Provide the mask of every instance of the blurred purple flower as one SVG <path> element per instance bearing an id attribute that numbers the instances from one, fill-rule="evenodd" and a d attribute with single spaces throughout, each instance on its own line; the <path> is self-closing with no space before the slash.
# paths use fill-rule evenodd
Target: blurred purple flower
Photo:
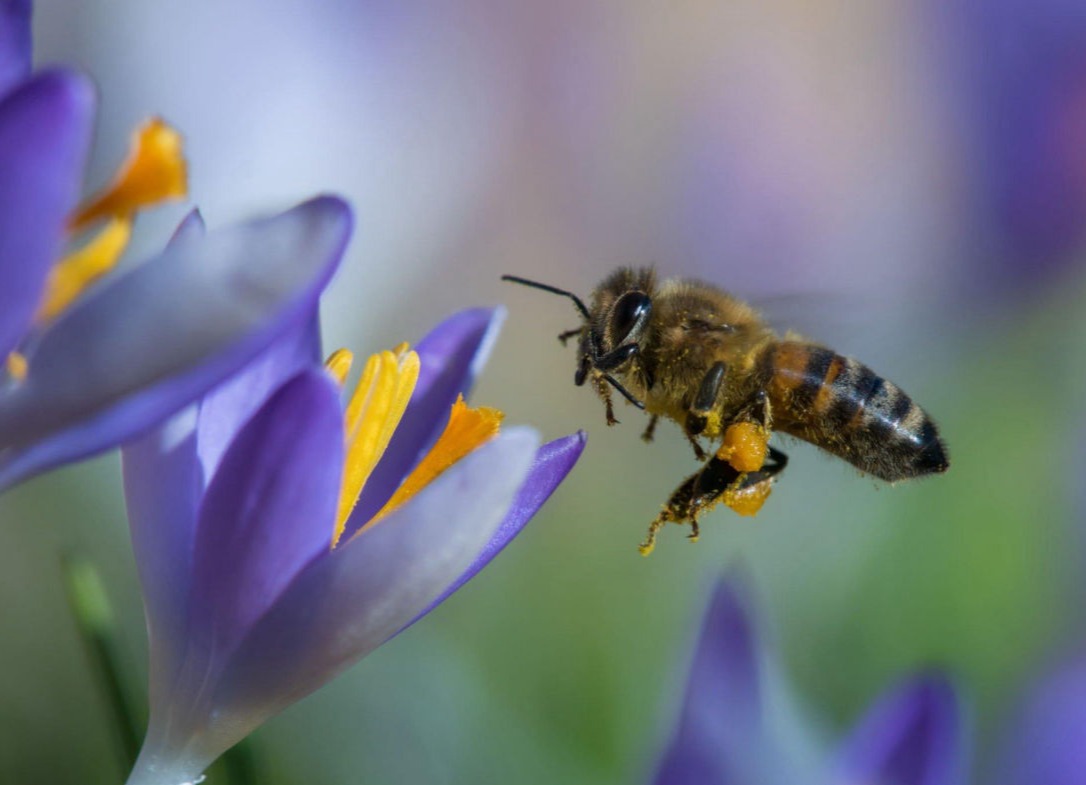
<path id="1" fill-rule="evenodd" d="M 474 309 L 449 318 L 418 344 L 418 379 L 388 445 L 345 521 L 340 495 L 352 475 L 351 402 L 344 411 L 332 361 L 322 369 L 315 315 L 192 410 L 123 450 L 125 482 L 134 547 L 144 593 L 150 640 L 150 721 L 145 743 L 129 782 L 171 785 L 196 779 L 208 764 L 271 716 L 316 689 L 422 616 L 485 566 L 516 535 L 571 469 L 584 447 L 583 433 L 540 446 L 535 431 L 513 427 L 487 440 L 389 513 L 385 503 L 442 449 L 441 429 L 455 400 L 469 389 L 494 340 L 502 312 Z M 380 400 L 380 369 L 369 387 L 359 387 L 367 404 Z M 401 350 L 389 365 L 393 380 L 414 358 Z M 360 428 L 384 415 L 366 410 Z"/>
<path id="2" fill-rule="evenodd" d="M 145 146 L 129 162 L 126 175 L 75 216 L 95 108 L 94 89 L 85 76 L 65 68 L 30 74 L 30 2 L 0 0 L 0 490 L 45 469 L 108 449 L 138 435 L 180 410 L 258 354 L 310 309 L 338 265 L 352 219 L 346 204 L 331 198 L 316 199 L 272 219 L 252 222 L 203 237 L 198 216 L 191 217 L 180 241 L 158 257 L 74 299 L 115 261 L 125 246 L 133 214 L 142 206 L 184 193 L 184 165 L 176 132 L 156 120 L 138 138 Z M 57 274 L 68 230 L 110 218 L 105 230 L 64 263 L 93 261 L 90 272 L 70 264 Z"/>
<path id="3" fill-rule="evenodd" d="M 982 235 L 991 238 L 993 246 L 975 249 L 989 281 L 1009 286 L 1047 276 L 1074 259 L 1075 251 L 1086 245 L 1086 5 L 1075 0 L 999 0 L 990 4 L 956 3 L 939 8 L 938 14 L 954 13 L 946 43 L 962 69 L 965 91 L 954 103 L 966 112 L 963 127 L 975 184 Z"/>
<path id="4" fill-rule="evenodd" d="M 1034 688 L 1017 723 L 1011 727 L 1005 744 L 1006 758 L 1000 767 L 1002 774 L 996 781 L 1010 785 L 1081 785 L 1086 782 L 1086 659 L 1080 659 L 1052 672 Z"/>
<path id="5" fill-rule="evenodd" d="M 761 645 L 743 588 L 734 577 L 718 583 L 703 620 L 677 728 L 659 763 L 654 780 L 657 785 L 800 785 L 807 782 L 817 785 L 950 785 L 964 781 L 963 725 L 956 692 L 945 678 L 935 673 L 915 676 L 887 692 L 865 715 L 837 753 L 821 752 L 810 731 L 798 720 L 789 694 L 780 695 L 773 664 Z"/>

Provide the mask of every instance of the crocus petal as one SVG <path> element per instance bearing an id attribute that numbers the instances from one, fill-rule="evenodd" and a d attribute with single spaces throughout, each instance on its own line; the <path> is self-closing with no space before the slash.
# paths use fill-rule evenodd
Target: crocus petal
<path id="1" fill-rule="evenodd" d="M 31 0 L 0 0 L 0 99 L 15 85 L 30 73 L 31 55 L 31 32 L 30 28 Z"/>
<path id="2" fill-rule="evenodd" d="M 448 419 L 450 408 L 460 394 L 467 396 L 476 376 L 486 362 L 505 316 L 505 310 L 501 307 L 492 309 L 471 309 L 455 314 L 433 329 L 415 348 L 420 360 L 420 374 L 410 403 L 381 461 L 370 477 L 346 526 L 347 534 L 358 530 L 382 508 L 401 481 L 441 431 Z"/>
<path id="3" fill-rule="evenodd" d="M 82 76 L 70 71 L 55 70 L 39 74 L 10 92 L 0 103 L 0 359 L 22 339 L 40 302 L 48 272 L 63 247 L 66 218 L 78 200 L 84 164 L 89 146 L 95 102 L 93 86 Z M 0 10 L 0 21 L 6 15 Z"/>
<path id="4" fill-rule="evenodd" d="M 1013 728 L 1007 746 L 1009 758 L 1004 769 L 1010 776 L 1004 781 L 1017 785 L 1082 785 L 1086 776 L 1086 659 L 1051 673 L 1033 692 L 1018 723 Z"/>
<path id="5" fill-rule="evenodd" d="M 250 634 L 221 678 L 214 701 L 220 722 L 205 737 L 218 736 L 219 748 L 207 750 L 210 759 L 276 712 L 320 686 L 356 660 L 373 650 L 414 617 L 466 570 L 497 529 L 531 468 L 539 443 L 537 434 L 528 428 L 511 428 L 458 463 L 396 512 L 337 549 L 315 559 Z"/>
<path id="6" fill-rule="evenodd" d="M 172 670 L 171 647 L 161 644 L 179 640 L 182 633 L 197 512 L 205 483 L 197 460 L 196 443 L 197 408 L 192 405 L 147 434 L 125 445 L 121 452 L 127 513 L 149 630 L 152 669 Z M 181 221 L 170 242 L 171 246 L 186 242 L 197 242 L 206 232 L 199 211 L 194 209 Z M 152 672 L 150 680 L 152 687 L 163 682 L 163 678 Z"/>
<path id="7" fill-rule="evenodd" d="M 306 368 L 320 366 L 320 331 L 318 314 L 315 308 L 309 319 L 293 326 L 247 366 L 203 398 L 200 403 L 197 441 L 199 457 L 205 478 L 213 476 L 223 454 L 239 430 L 268 397 L 286 381 Z"/>
<path id="8" fill-rule="evenodd" d="M 196 450 L 197 409 L 194 404 L 148 434 L 126 445 L 122 451 L 125 496 L 133 549 L 140 578 L 148 630 L 151 670 L 149 679 L 153 704 L 175 668 L 181 652 L 178 642 L 183 640 L 197 513 L 204 483 Z"/>
<path id="9" fill-rule="evenodd" d="M 424 616 L 472 578 L 512 541 L 550 496 L 571 470 L 583 451 L 587 438 L 583 430 L 574 434 L 545 444 L 537 452 L 528 477 L 518 492 L 511 508 L 493 536 L 477 556 L 470 566 L 431 603 L 406 625 L 403 630 Z"/>
<path id="10" fill-rule="evenodd" d="M 247 422 L 223 456 L 221 466 L 210 483 L 200 511 L 192 575 L 192 603 L 186 643 L 193 651 L 210 651 L 214 657 L 228 658 L 236 644 L 274 603 L 300 570 L 318 554 L 328 555 L 343 465 L 343 428 L 338 386 L 318 365 L 290 380 Z"/>
<path id="11" fill-rule="evenodd" d="M 930 674 L 912 679 L 880 698 L 868 712 L 844 745 L 840 761 L 838 781 L 857 785 L 889 783 L 896 785 L 951 785 L 964 781 L 963 723 L 956 693 L 952 685 L 942 675 Z"/>
<path id="12" fill-rule="evenodd" d="M 178 225 L 170 241 L 170 246 L 188 242 L 195 242 L 203 238 L 206 234 L 206 226 L 203 218 L 198 208 L 193 208 Z"/>
<path id="13" fill-rule="evenodd" d="M 734 576 L 721 581 L 716 587 L 704 617 L 675 737 L 661 762 L 654 782 L 669 785 L 708 783 L 757 782 L 745 764 L 759 758 L 762 704 L 762 656 L 749 605 L 738 580 Z"/>
<path id="14" fill-rule="evenodd" d="M 338 264 L 350 231 L 351 217 L 348 205 L 333 197 L 319 197 L 277 217 L 210 234 L 202 241 L 174 243 L 161 255 L 77 305 L 46 332 L 30 359 L 30 375 L 0 400 L 0 443 L 8 448 L 0 454 L 0 488 L 57 463 L 92 454 L 132 438 L 190 402 L 260 354 L 287 331 L 311 320 L 317 299 Z"/>

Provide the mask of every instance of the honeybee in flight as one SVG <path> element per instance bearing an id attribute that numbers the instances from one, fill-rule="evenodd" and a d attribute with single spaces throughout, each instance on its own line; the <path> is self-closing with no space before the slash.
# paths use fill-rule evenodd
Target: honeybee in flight
<path id="1" fill-rule="evenodd" d="M 611 389 L 651 416 L 642 438 L 650 442 L 659 417 L 671 418 L 684 431 L 703 467 L 676 488 L 653 523 L 640 549 L 645 556 L 653 550 L 658 531 L 667 522 L 691 524 L 690 540 L 698 539 L 698 516 L 721 501 L 741 515 L 757 514 L 788 457 L 767 442 L 774 430 L 805 440 L 876 477 L 890 482 L 947 471 L 947 451 L 934 422 L 905 392 L 858 361 L 791 334 L 777 336 L 752 307 L 718 287 L 677 277 L 658 282 L 654 269 L 619 268 L 594 289 L 588 305 L 570 291 L 507 274 L 503 279 L 571 298 L 584 323 L 558 336 L 564 345 L 572 337 L 579 337 L 575 385 L 589 381 L 604 403 L 608 426 L 615 424 Z M 709 455 L 701 446 L 700 438 L 720 445 Z"/>

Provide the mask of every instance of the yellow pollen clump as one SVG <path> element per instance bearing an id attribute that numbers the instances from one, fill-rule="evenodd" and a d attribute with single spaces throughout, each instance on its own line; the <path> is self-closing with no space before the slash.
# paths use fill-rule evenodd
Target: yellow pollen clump
<path id="1" fill-rule="evenodd" d="M 183 198 L 187 193 L 187 170 L 182 148 L 182 138 L 178 132 L 158 117 L 147 122 L 134 134 L 128 158 L 121 166 L 110 185 L 86 203 L 70 220 L 69 229 L 77 231 L 102 218 L 130 216 L 142 208 L 154 205 L 171 198 Z"/>
<path id="2" fill-rule="evenodd" d="M 716 454 L 722 459 L 727 460 L 736 471 L 743 472 L 759 471 L 763 466 L 768 453 L 768 434 L 765 428 L 758 424 L 749 422 L 739 422 L 731 425 L 726 429 L 722 445 Z"/>
<path id="3" fill-rule="evenodd" d="M 744 516 L 753 516 L 758 513 L 772 490 L 772 481 L 766 480 L 755 485 L 737 490 L 727 490 L 723 496 L 724 504 L 738 514 Z"/>

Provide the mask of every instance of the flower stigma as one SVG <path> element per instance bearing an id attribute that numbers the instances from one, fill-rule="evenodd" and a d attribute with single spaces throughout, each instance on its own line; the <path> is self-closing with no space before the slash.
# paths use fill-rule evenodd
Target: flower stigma
<path id="1" fill-rule="evenodd" d="M 384 351 L 369 358 L 344 412 L 345 453 L 343 477 L 331 548 L 335 549 L 340 544 L 349 518 L 367 481 L 383 455 L 404 414 L 418 379 L 420 364 L 418 355 L 404 343 L 389 351 Z M 503 413 L 490 407 L 469 408 L 460 395 L 452 407 L 446 427 L 431 449 L 418 463 L 387 502 L 375 516 L 358 529 L 357 534 L 401 506 L 445 471 L 498 433 Z M 340 385 L 344 385 L 353 360 L 351 352 L 341 349 L 331 354 L 324 367 Z"/>
<path id="2" fill-rule="evenodd" d="M 69 231 L 78 232 L 101 220 L 109 220 L 105 227 L 81 248 L 61 259 L 50 272 L 43 298 L 36 315 L 37 323 L 49 322 L 66 309 L 92 284 L 115 267 L 130 239 L 132 222 L 139 211 L 167 200 L 183 198 L 187 195 L 187 171 L 180 134 L 158 117 L 143 124 L 133 136 L 128 158 L 119 168 L 111 183 L 98 194 L 90 198 L 69 220 Z"/>

